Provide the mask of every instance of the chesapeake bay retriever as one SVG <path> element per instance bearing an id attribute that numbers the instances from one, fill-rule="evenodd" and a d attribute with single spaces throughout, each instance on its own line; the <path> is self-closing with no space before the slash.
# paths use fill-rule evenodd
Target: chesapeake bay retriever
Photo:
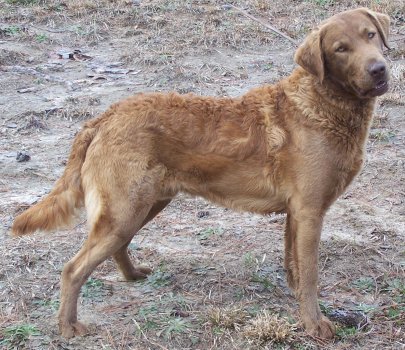
<path id="1" fill-rule="evenodd" d="M 14 235 L 23 235 L 39 230 L 52 230 L 67 224 L 77 208 L 86 206 L 90 232 L 87 240 L 76 256 L 65 265 L 62 275 L 59 327 L 64 337 L 84 334 L 87 328 L 77 320 L 77 301 L 81 286 L 100 263 L 112 256 L 125 278 L 131 280 L 143 279 L 151 272 L 150 268 L 132 265 L 127 252 L 128 244 L 137 232 L 159 213 L 179 191 L 203 197 L 222 206 L 260 214 L 287 213 L 285 233 L 285 264 L 288 282 L 299 302 L 302 322 L 308 332 L 316 337 L 329 338 L 334 337 L 334 326 L 321 312 L 317 301 L 318 249 L 323 218 L 328 208 L 351 182 L 362 166 L 366 141 L 377 96 L 388 90 L 388 69 L 382 54 L 383 45 L 387 46 L 389 17 L 363 8 L 336 14 L 311 32 L 296 52 L 295 59 L 299 66 L 290 76 L 274 85 L 258 87 L 237 98 L 202 97 L 191 94 L 161 93 L 139 94 L 112 105 L 104 114 L 86 123 L 75 139 L 65 171 L 49 195 L 16 218 L 12 228 Z"/>

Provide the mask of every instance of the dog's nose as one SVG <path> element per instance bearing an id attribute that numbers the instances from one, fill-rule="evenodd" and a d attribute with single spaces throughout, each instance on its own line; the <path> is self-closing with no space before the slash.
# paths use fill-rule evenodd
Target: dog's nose
<path id="1" fill-rule="evenodd" d="M 386 66 L 384 62 L 373 62 L 375 63 L 371 63 L 368 68 L 368 71 L 371 76 L 375 78 L 380 78 L 384 76 L 386 72 Z"/>

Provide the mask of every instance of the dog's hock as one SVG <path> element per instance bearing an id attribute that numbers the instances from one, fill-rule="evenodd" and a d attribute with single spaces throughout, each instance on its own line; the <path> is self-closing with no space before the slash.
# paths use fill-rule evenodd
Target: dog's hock
<path id="1" fill-rule="evenodd" d="M 324 63 L 322 55 L 320 29 L 315 29 L 309 34 L 301 46 L 297 50 L 294 57 L 295 62 L 307 71 L 312 74 L 318 77 L 321 82 L 323 81 L 324 77 Z"/>

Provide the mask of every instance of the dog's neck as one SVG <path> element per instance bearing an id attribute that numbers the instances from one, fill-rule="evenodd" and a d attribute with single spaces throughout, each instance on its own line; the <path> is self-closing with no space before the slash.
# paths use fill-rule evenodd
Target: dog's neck
<path id="1" fill-rule="evenodd" d="M 306 105 L 301 107 L 309 108 L 318 112 L 314 114 L 333 114 L 332 117 L 336 117 L 336 114 L 343 115 L 350 115 L 361 119 L 365 121 L 371 117 L 375 108 L 376 98 L 361 98 L 352 93 L 345 90 L 333 80 L 327 78 L 321 83 L 318 78 L 301 68 L 297 68 L 287 80 L 290 84 L 285 84 L 287 94 L 291 96 L 298 106 L 305 104 Z"/>
<path id="2" fill-rule="evenodd" d="M 331 80 L 325 80 L 321 83 L 318 78 L 301 68 L 297 68 L 286 80 L 286 84 L 281 83 L 288 98 L 300 112 L 302 123 L 311 128 L 320 129 L 327 133 L 336 134 L 337 142 L 347 143 L 354 135 L 359 140 L 365 141 L 372 118 L 375 106 L 376 98 L 362 99 L 354 95 L 336 88 Z"/>

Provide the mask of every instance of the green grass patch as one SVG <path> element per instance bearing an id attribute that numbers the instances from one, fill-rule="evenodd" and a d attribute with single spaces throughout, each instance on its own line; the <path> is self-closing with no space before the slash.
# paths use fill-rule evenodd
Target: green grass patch
<path id="1" fill-rule="evenodd" d="M 101 296 L 105 294 L 104 286 L 104 282 L 98 279 L 91 278 L 83 285 L 81 293 L 82 297 L 87 298 L 96 298 Z"/>
<path id="2" fill-rule="evenodd" d="M 45 34 L 38 34 L 35 36 L 35 40 L 39 43 L 43 43 L 47 41 L 48 40 L 48 36 Z"/>
<path id="3" fill-rule="evenodd" d="M 179 334 L 186 333 L 188 329 L 189 325 L 188 325 L 187 321 L 181 318 L 174 318 L 167 320 L 165 327 L 162 329 L 160 333 L 158 333 L 159 336 L 163 333 L 165 339 L 172 339 L 172 337 Z"/>
<path id="4" fill-rule="evenodd" d="M 363 304 L 361 303 L 355 307 L 355 310 L 363 313 L 370 316 L 379 311 L 379 307 L 375 305 Z"/>
<path id="5" fill-rule="evenodd" d="M 39 329 L 35 325 L 29 324 L 23 324 L 19 325 L 10 326 L 4 329 L 1 333 L 2 338 L 0 340 L 0 345 L 6 347 L 4 348 L 11 349 L 24 348 L 24 344 L 30 337 L 35 336 L 40 334 Z"/>
<path id="6" fill-rule="evenodd" d="M 364 293 L 370 292 L 374 290 L 375 288 L 375 280 L 371 277 L 362 277 L 352 282 L 351 285 L 355 288 Z"/>
<path id="7" fill-rule="evenodd" d="M 338 327 L 336 330 L 336 337 L 341 340 L 344 340 L 351 337 L 355 335 L 358 331 L 356 328 L 357 327 Z"/>
<path id="8" fill-rule="evenodd" d="M 399 317 L 402 314 L 403 310 L 402 311 L 398 308 L 392 307 L 388 309 L 387 310 L 387 316 L 391 319 L 395 319 Z"/>
<path id="9" fill-rule="evenodd" d="M 161 271 L 155 271 L 153 274 L 149 275 L 147 280 L 150 285 L 156 288 L 157 288 L 169 285 L 171 283 L 171 279 L 170 281 L 172 275 L 170 273 Z"/>
<path id="10" fill-rule="evenodd" d="M 328 304 L 322 301 L 319 301 L 319 305 L 321 310 L 325 315 L 329 315 L 333 310 L 333 308 Z"/>
<path id="11" fill-rule="evenodd" d="M 394 131 L 388 130 L 382 129 L 384 130 L 372 130 L 370 133 L 370 139 L 375 140 L 382 143 L 389 143 L 393 141 L 396 137 L 396 133 Z"/>
<path id="12" fill-rule="evenodd" d="M 243 262 L 243 265 L 247 268 L 255 268 L 259 264 L 258 260 L 255 255 L 251 252 L 248 252 L 244 254 L 242 258 Z"/>
<path id="13" fill-rule="evenodd" d="M 182 296 L 170 293 L 161 297 L 158 301 L 154 301 L 140 308 L 137 315 L 133 320 L 136 326 L 138 335 L 150 332 L 166 340 L 169 340 L 182 334 L 189 333 L 192 328 L 189 321 L 187 312 L 183 312 L 186 316 L 179 316 L 177 312 L 173 311 L 179 310 L 183 311 L 188 309 L 188 305 Z"/>
<path id="14" fill-rule="evenodd" d="M 405 297 L 405 281 L 402 279 L 396 278 L 394 279 L 388 280 L 386 281 L 386 285 L 382 290 L 382 292 L 387 292 L 394 295 L 398 295 L 404 297 Z"/>
<path id="15" fill-rule="evenodd" d="M 270 291 L 274 289 L 275 287 L 275 286 L 269 278 L 256 273 L 255 275 L 254 273 L 251 279 L 251 282 L 257 283 L 266 291 Z"/>
<path id="16" fill-rule="evenodd" d="M 60 302 L 58 299 L 54 300 L 49 300 L 42 299 L 38 300 L 34 300 L 33 304 L 43 307 L 49 308 L 55 311 L 59 309 L 60 303 Z"/>
<path id="17" fill-rule="evenodd" d="M 163 287 L 169 285 L 171 282 L 172 275 L 169 271 L 168 273 L 165 263 L 161 263 L 159 267 L 151 274 L 150 274 L 146 280 L 146 284 L 147 283 L 152 286 L 152 287 L 157 288 Z"/>
<path id="18" fill-rule="evenodd" d="M 12 36 L 13 36 L 17 35 L 21 33 L 21 28 L 18 26 L 12 25 L 7 27 L 2 31 L 7 35 Z"/>
<path id="19" fill-rule="evenodd" d="M 223 234 L 223 229 L 221 228 L 207 228 L 198 233 L 197 234 L 199 240 L 202 241 L 206 241 L 211 238 L 211 237 L 216 235 L 219 236 Z"/>

